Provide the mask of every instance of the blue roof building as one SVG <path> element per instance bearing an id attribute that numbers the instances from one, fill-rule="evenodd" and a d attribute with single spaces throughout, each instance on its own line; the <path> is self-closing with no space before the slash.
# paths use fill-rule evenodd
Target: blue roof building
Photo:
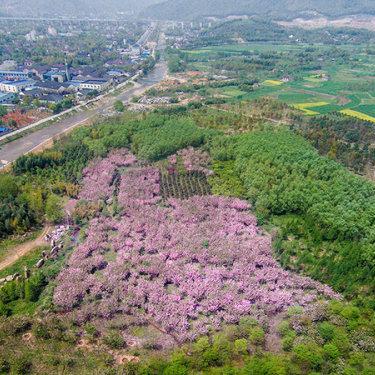
<path id="1" fill-rule="evenodd" d="M 12 79 L 26 79 L 30 77 L 29 74 L 22 71 L 6 71 L 0 70 L 0 78 L 7 79 L 7 80 Z"/>

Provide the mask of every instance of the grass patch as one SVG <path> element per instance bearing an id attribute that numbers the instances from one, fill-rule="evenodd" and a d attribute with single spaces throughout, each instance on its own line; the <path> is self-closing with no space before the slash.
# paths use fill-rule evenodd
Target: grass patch
<path id="1" fill-rule="evenodd" d="M 29 269 L 31 269 L 41 257 L 42 252 L 49 249 L 49 247 L 47 246 L 41 246 L 43 247 L 38 247 L 33 250 L 26 255 L 17 260 L 15 263 L 8 267 L 0 271 L 0 278 L 13 274 L 18 273 L 22 274 L 25 266 Z"/>
<path id="2" fill-rule="evenodd" d="M 246 92 L 234 87 L 229 87 L 221 91 L 221 93 L 227 96 L 232 97 L 237 97 L 242 96 L 246 94 Z"/>

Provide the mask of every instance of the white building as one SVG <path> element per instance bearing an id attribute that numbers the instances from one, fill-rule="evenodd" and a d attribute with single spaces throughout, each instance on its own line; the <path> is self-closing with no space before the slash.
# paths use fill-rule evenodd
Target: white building
<path id="1" fill-rule="evenodd" d="M 79 87 L 80 89 L 85 90 L 92 90 L 103 91 L 108 88 L 110 84 L 111 83 L 106 80 L 102 79 L 90 79 L 92 80 L 87 80 L 81 83 Z"/>
<path id="2" fill-rule="evenodd" d="M 27 88 L 33 87 L 35 81 L 31 80 L 20 80 L 18 81 L 4 81 L 0 82 L 0 91 L 4 92 L 13 93 L 18 93 L 26 89 Z"/>

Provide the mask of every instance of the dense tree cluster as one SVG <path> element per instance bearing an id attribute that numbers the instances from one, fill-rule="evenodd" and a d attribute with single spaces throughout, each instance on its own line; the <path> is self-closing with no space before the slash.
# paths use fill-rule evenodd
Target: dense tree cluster
<path id="1" fill-rule="evenodd" d="M 207 139 L 210 134 L 210 131 L 198 128 L 191 119 L 180 118 L 166 121 L 164 125 L 153 129 L 147 129 L 137 132 L 132 139 L 132 149 L 140 158 L 148 160 L 156 160 L 164 158 L 187 146 L 201 146 Z"/>
<path id="2" fill-rule="evenodd" d="M 296 131 L 308 139 L 319 152 L 332 158 L 338 161 L 357 173 L 364 174 L 367 170 L 373 171 L 375 167 L 375 149 L 373 145 L 375 141 L 375 128 L 373 124 L 351 118 L 338 114 L 330 114 L 332 115 L 321 116 L 314 118 L 307 122 L 300 123 L 295 126 Z"/>
<path id="3" fill-rule="evenodd" d="M 234 160 L 234 167 L 246 190 L 245 195 L 253 202 L 258 213 L 262 217 L 278 216 L 286 218 L 283 224 L 289 233 L 299 238 L 304 238 L 314 250 L 307 254 L 305 250 L 290 249 L 283 254 L 287 265 L 297 252 L 299 265 L 304 265 L 304 269 L 314 275 L 349 293 L 356 293 L 363 287 L 370 294 L 375 262 L 374 253 L 375 239 L 373 235 L 375 222 L 375 188 L 373 184 L 351 173 L 339 164 L 327 158 L 321 157 L 305 140 L 289 131 L 264 131 L 251 133 L 227 139 L 219 143 L 214 152 L 221 159 Z M 324 249 L 324 255 L 320 252 Z"/>

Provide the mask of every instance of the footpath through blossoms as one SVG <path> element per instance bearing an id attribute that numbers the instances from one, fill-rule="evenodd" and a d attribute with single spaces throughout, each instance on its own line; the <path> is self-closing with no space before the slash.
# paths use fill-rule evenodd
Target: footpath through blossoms
<path id="1" fill-rule="evenodd" d="M 54 302 L 62 310 L 67 312 L 74 311 L 76 318 L 83 322 L 93 319 L 110 319 L 120 313 L 138 318 L 140 322 L 153 325 L 183 342 L 219 329 L 226 323 L 237 323 L 241 317 L 248 315 L 261 319 L 281 312 L 293 305 L 306 305 L 320 298 L 340 298 L 330 288 L 312 280 L 283 270 L 273 258 L 270 236 L 257 227 L 256 218 L 248 212 L 250 208 L 247 202 L 236 199 L 216 196 L 192 197 L 186 200 L 170 199 L 166 202 L 160 197 L 159 170 L 151 167 L 138 167 L 134 157 L 122 149 L 97 163 L 86 170 L 81 197 L 87 199 L 108 198 L 118 190 L 118 201 L 123 210 L 120 217 L 101 216 L 92 220 L 87 230 L 84 242 L 77 246 L 69 260 L 66 268 L 60 273 L 54 295 Z M 113 185 L 114 176 L 122 166 L 129 166 L 121 172 L 121 180 L 117 189 Z"/>

